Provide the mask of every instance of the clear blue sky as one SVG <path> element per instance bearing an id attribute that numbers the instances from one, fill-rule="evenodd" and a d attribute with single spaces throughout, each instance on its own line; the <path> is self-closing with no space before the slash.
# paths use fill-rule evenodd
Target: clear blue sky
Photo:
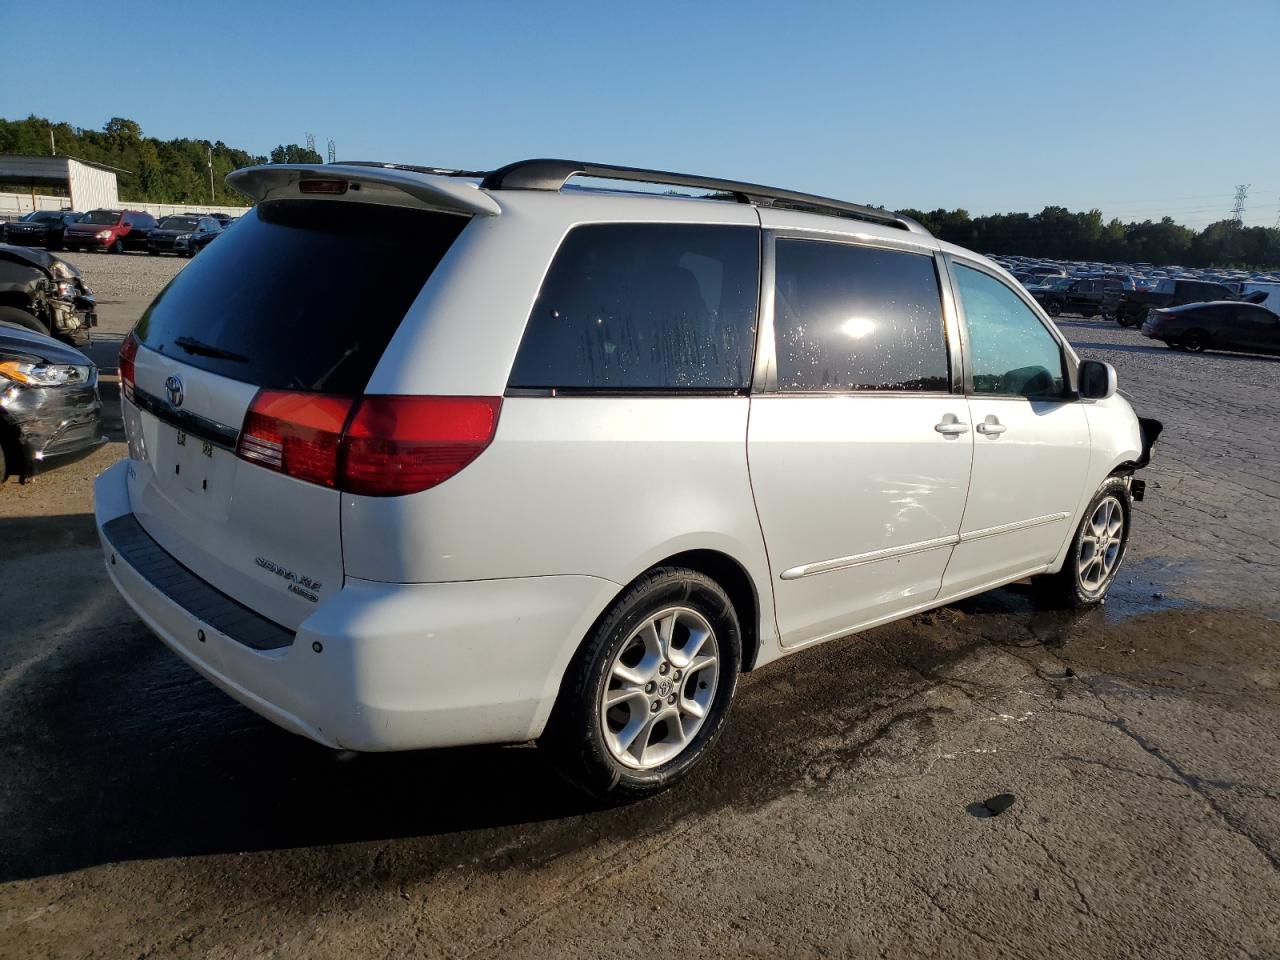
<path id="1" fill-rule="evenodd" d="M 4 11 L 7 80 L 0 86 L 0 117 L 40 115 L 98 129 L 112 115 L 136 119 L 150 136 L 215 138 L 260 154 L 314 132 L 321 150 L 331 137 L 341 157 L 489 168 L 522 156 L 565 156 L 730 176 L 897 207 L 965 207 L 972 213 L 1040 209 L 1051 202 L 1137 220 L 1166 213 L 1196 227 L 1227 215 L 1236 183 L 1252 183 L 1246 223 L 1272 225 L 1280 209 L 1280 1 L 1055 3 L 901 2 L 676 4 L 323 2 L 73 3 L 22 3 Z M 55 49 L 69 69 L 50 68 Z"/>

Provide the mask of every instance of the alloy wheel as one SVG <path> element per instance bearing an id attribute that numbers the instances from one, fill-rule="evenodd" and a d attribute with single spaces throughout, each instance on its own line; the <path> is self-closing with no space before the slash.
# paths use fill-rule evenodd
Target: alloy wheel
<path id="1" fill-rule="evenodd" d="M 1122 505 L 1116 497 L 1110 496 L 1099 502 L 1081 535 L 1077 560 L 1077 572 L 1082 587 L 1091 594 L 1096 594 L 1103 588 L 1118 567 L 1124 544 L 1124 513 Z"/>
<path id="2" fill-rule="evenodd" d="M 719 648 L 714 631 L 707 619 L 690 607 L 672 606 L 650 615 L 628 636 L 611 663 L 598 708 L 606 747 L 615 760 L 627 767 L 646 771 L 673 760 L 692 742 L 710 714 L 720 676 Z"/>

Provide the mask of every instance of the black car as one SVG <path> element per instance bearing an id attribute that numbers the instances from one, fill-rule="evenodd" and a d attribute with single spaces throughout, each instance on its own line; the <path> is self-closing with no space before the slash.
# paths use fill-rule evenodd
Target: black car
<path id="1" fill-rule="evenodd" d="M 1126 291 L 1121 298 L 1115 313 L 1116 321 L 1123 326 L 1139 326 L 1150 310 L 1192 303 L 1233 300 L 1237 299 L 1236 293 L 1221 283 L 1191 279 L 1164 278 L 1158 281 L 1154 289 L 1142 291 Z"/>
<path id="2" fill-rule="evenodd" d="M 1107 278 L 1046 278 L 1046 284 L 1027 287 L 1029 293 L 1054 317 L 1064 314 L 1077 314 L 1088 318 L 1113 315 L 1121 297 L 1122 289 L 1120 281 Z"/>
<path id="3" fill-rule="evenodd" d="M 215 239 L 223 229 L 216 218 L 187 214 L 167 216 L 150 234 L 147 247 L 149 255 L 156 256 L 167 253 L 192 257 Z"/>
<path id="4" fill-rule="evenodd" d="M 97 370 L 91 360 L 82 353 L 51 338 L 22 327 L 0 321 L 0 390 L 6 401 L 0 405 L 0 482 L 11 475 L 23 479 L 91 453 L 108 440 L 103 434 Z"/>
<path id="5" fill-rule="evenodd" d="M 1170 308 L 1151 310 L 1141 328 L 1143 336 L 1163 341 L 1172 348 L 1198 352 L 1208 349 L 1221 349 L 1280 354 L 1280 315 L 1258 304 L 1238 301 L 1220 301 L 1187 304 Z"/>
<path id="6" fill-rule="evenodd" d="M 45 210 L 31 212 L 19 220 L 8 224 L 5 233 L 5 242 L 21 246 L 42 247 L 51 250 L 63 249 L 65 232 L 68 225 L 78 222 L 83 215 L 69 211 L 57 211 Z"/>
<path id="7" fill-rule="evenodd" d="M 0 244 L 0 320 L 44 334 L 50 334 L 73 345 L 79 345 L 87 341 L 88 329 L 97 325 L 96 304 L 91 291 L 84 283 L 79 269 L 68 262 L 43 250 Z"/>

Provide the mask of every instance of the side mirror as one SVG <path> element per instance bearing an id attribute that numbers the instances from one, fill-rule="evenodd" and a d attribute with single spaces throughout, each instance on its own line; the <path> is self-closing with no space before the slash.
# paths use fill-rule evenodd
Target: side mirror
<path id="1" fill-rule="evenodd" d="M 1109 399 L 1117 392 L 1118 384 L 1116 371 L 1111 364 L 1094 360 L 1085 360 L 1080 363 L 1078 370 L 1078 392 L 1082 398 L 1092 400 L 1102 400 Z"/>

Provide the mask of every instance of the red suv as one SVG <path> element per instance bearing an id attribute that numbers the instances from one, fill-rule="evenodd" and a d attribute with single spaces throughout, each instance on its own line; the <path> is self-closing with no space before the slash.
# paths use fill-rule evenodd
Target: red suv
<path id="1" fill-rule="evenodd" d="M 69 250 L 95 249 L 112 253 L 122 253 L 127 249 L 146 250 L 150 233 L 157 225 L 155 218 L 147 213 L 139 211 L 98 209 L 88 213 L 78 222 L 67 227 L 64 237 L 64 247 Z"/>

